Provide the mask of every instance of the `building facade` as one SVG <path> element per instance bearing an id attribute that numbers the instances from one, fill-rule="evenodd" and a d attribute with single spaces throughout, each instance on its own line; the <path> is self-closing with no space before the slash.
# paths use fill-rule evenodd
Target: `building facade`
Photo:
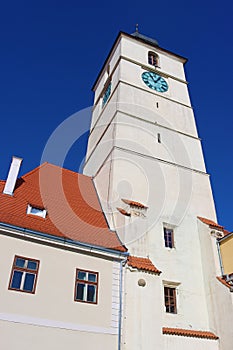
<path id="1" fill-rule="evenodd" d="M 185 58 L 159 46 L 156 40 L 147 37 L 137 32 L 131 35 L 120 32 L 94 84 L 94 105 L 86 159 L 83 175 L 46 163 L 17 179 L 22 159 L 14 157 L 6 181 L 0 181 L 0 234 L 2 263 L 0 267 L 0 325 L 1 345 L 4 350 L 53 349 L 80 347 L 88 349 L 143 350 L 197 350 L 232 350 L 233 332 L 233 309 L 231 284 L 224 276 L 228 263 L 221 264 L 220 249 L 224 250 L 224 241 L 232 237 L 217 222 L 209 176 L 206 172 L 200 139 L 198 135 L 184 71 Z"/>
<path id="2" fill-rule="evenodd" d="M 222 260 L 223 274 L 228 274 L 228 275 L 233 273 L 233 259 L 232 255 L 233 249 L 233 233 L 229 233 L 226 235 L 221 239 L 220 238 L 219 246 L 220 244 L 220 249 Z"/>
<path id="3" fill-rule="evenodd" d="M 230 325 L 233 320 L 231 297 L 228 290 L 215 277 L 221 275 L 216 236 L 211 234 L 210 227 L 201 219 L 206 218 L 216 223 L 215 207 L 209 177 L 206 171 L 200 139 L 198 135 L 184 71 L 185 58 L 160 47 L 156 41 L 136 32 L 132 36 L 125 33 L 119 34 L 93 87 L 95 93 L 92 121 L 84 170 L 85 174 L 93 177 L 106 216 L 110 227 L 115 230 L 128 249 L 130 254 L 138 258 L 148 258 L 163 273 L 156 275 L 130 267 L 125 268 L 125 302 L 122 345 L 122 349 L 219 349 L 230 350 L 232 346 L 233 332 Z M 232 312 L 223 315 L 222 299 L 226 303 L 224 307 Z"/>
<path id="4" fill-rule="evenodd" d="M 126 258 L 126 250 L 114 232 L 110 231 L 107 225 L 91 178 L 46 163 L 16 180 L 20 161 L 14 157 L 7 181 L 0 181 L 0 238 L 1 244 L 0 289 L 1 293 L 0 310 L 0 326 L 1 348 L 7 350 L 20 349 L 61 349 L 79 346 L 88 348 L 103 349 L 103 344 L 110 349 L 118 349 L 120 329 L 119 316 L 121 312 L 121 297 L 122 263 Z"/>

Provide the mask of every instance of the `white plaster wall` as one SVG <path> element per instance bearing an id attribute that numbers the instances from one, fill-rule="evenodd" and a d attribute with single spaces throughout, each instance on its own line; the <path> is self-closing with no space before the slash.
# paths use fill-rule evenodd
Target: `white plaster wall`
<path id="1" fill-rule="evenodd" d="M 95 127 L 96 123 L 98 126 L 98 123 L 105 124 L 114 113 L 116 108 L 116 103 L 118 100 L 117 94 L 115 94 L 115 91 L 119 81 L 119 76 L 120 66 L 117 66 L 117 67 L 111 77 L 111 93 L 109 98 L 107 102 L 103 107 L 102 105 L 102 101 L 103 99 L 102 92 L 107 88 L 108 84 L 105 87 L 104 83 L 101 87 L 101 96 L 97 99 L 96 103 L 93 108 L 92 118 L 91 123 L 91 130 Z"/>
<path id="2" fill-rule="evenodd" d="M 167 91 L 162 93 L 156 92 L 148 87 L 146 85 L 142 80 L 141 76 L 143 72 L 147 71 L 145 68 L 132 62 L 122 59 L 120 63 L 121 67 L 120 76 L 121 81 L 130 83 L 139 88 L 152 92 L 156 95 L 161 95 L 164 97 L 171 98 L 184 104 L 190 105 L 190 100 L 188 95 L 187 86 L 185 83 L 175 80 L 171 77 L 168 78 L 164 77 L 167 82 L 169 87 Z"/>
<path id="3" fill-rule="evenodd" d="M 113 121 L 116 125 L 115 138 L 115 145 L 124 149 L 139 153 L 144 155 L 154 157 L 196 170 L 206 172 L 200 141 L 199 139 L 190 137 L 176 132 L 172 130 L 160 127 L 155 124 L 145 122 L 121 113 L 119 113 Z M 161 143 L 158 143 L 158 132 L 160 135 Z"/>
<path id="4" fill-rule="evenodd" d="M 55 350 L 61 350 L 75 348 L 79 348 L 103 350 L 103 348 L 117 350 L 117 336 L 108 334 L 103 335 L 90 332 L 83 332 L 72 330 L 68 330 L 64 329 L 29 325 L 31 324 L 16 323 L 4 321 L 0 321 L 1 337 L 1 348 L 5 350 L 12 350 L 16 349 L 21 350 L 32 350 L 32 346 L 34 350 L 48 349 Z"/>
<path id="5" fill-rule="evenodd" d="M 126 82 L 121 82 L 119 88 L 119 94 L 118 98 L 119 104 L 119 110 L 126 113 L 131 114 L 137 117 L 142 118 L 147 121 L 156 122 L 162 125 L 188 134 L 197 138 L 197 132 L 192 108 L 170 100 L 166 98 L 164 94 L 160 93 L 160 94 L 148 88 L 144 87 L 138 88 L 133 86 L 129 86 Z"/>
<path id="6" fill-rule="evenodd" d="M 197 338 L 185 337 L 172 335 L 172 336 L 168 335 L 164 335 L 163 338 L 163 344 L 164 342 L 163 349 L 166 350 L 171 350 L 169 349 L 178 350 L 187 350 L 185 349 L 193 350 L 197 350 L 195 349 L 202 350 L 207 350 L 205 349 L 212 350 L 218 350 L 219 348 L 219 344 L 218 340 L 214 340 Z"/>
<path id="7" fill-rule="evenodd" d="M 215 328 L 220 340 L 220 350 L 232 350 L 233 330 L 232 326 L 233 322 L 233 311 L 232 296 L 229 289 L 216 279 L 216 276 L 221 276 L 219 259 L 217 249 L 216 240 L 210 233 L 212 230 L 205 224 L 198 220 L 198 229 L 201 243 L 201 257 L 203 265 L 204 286 L 206 290 L 207 300 L 207 304 L 211 328 Z"/>
<path id="8" fill-rule="evenodd" d="M 160 66 L 161 70 L 178 78 L 185 80 L 185 77 L 183 67 L 183 63 L 179 59 L 172 55 L 163 51 L 158 47 L 151 46 L 151 45 L 139 42 L 132 38 L 132 39 L 127 37 L 123 37 L 121 43 L 122 48 L 121 50 L 122 56 L 126 57 L 142 64 L 148 65 L 148 51 L 152 51 L 158 54 L 160 59 Z"/>
<path id="9" fill-rule="evenodd" d="M 102 347 L 105 340 L 105 335 L 107 343 L 111 340 L 112 349 L 116 347 L 117 335 L 117 328 L 112 326 L 112 299 L 113 289 L 112 285 L 113 267 L 112 261 L 74 252 L 1 235 L 1 258 L 4 263 L 0 265 L 0 273 L 1 277 L 0 284 L 1 297 L 0 302 L 0 320 L 4 321 L 3 325 L 6 332 L 1 334 L 1 342 L 7 343 L 9 332 L 22 334 L 22 340 L 12 337 L 11 344 L 21 343 L 19 349 L 29 349 L 29 344 L 23 347 L 23 340 L 32 329 L 31 338 L 41 338 L 40 349 L 43 345 L 44 339 L 47 333 L 51 332 L 56 338 L 51 335 L 48 337 L 59 346 L 64 344 L 69 333 L 74 333 L 75 344 L 73 341 L 73 347 L 79 340 L 79 335 L 81 343 L 90 339 L 88 347 L 102 342 Z M 40 264 L 36 289 L 36 294 L 31 294 L 10 290 L 8 288 L 13 260 L 15 255 L 23 256 L 40 260 Z M 97 305 L 77 302 L 74 301 L 75 274 L 77 268 L 99 272 L 99 278 L 98 301 Z M 12 349 L 16 347 L 10 347 L 3 349 Z M 65 329 L 65 331 L 60 332 L 60 329 Z M 5 322 L 11 321 L 10 325 Z"/>
<path id="10" fill-rule="evenodd" d="M 118 41 L 119 45 L 115 46 L 115 48 L 112 53 L 105 65 L 105 66 L 101 75 L 99 78 L 98 84 L 96 85 L 95 90 L 94 105 L 95 105 L 102 92 L 103 87 L 108 78 L 108 77 L 112 75 L 115 68 L 120 55 L 121 55 L 121 43 L 119 42 Z M 107 74 L 107 70 L 109 66 L 109 74 Z M 116 72 L 114 72 L 114 75 L 116 75 Z"/>
<path id="11" fill-rule="evenodd" d="M 161 312 L 161 305 L 160 282 L 161 278 L 157 275 L 144 272 L 140 272 L 136 270 L 130 270 L 126 269 L 125 274 L 125 297 L 124 320 L 123 325 L 124 329 L 122 338 L 123 344 L 122 349 L 128 350 L 131 349 L 137 350 L 146 349 L 150 350 L 155 349 L 162 349 L 162 338 L 161 331 L 162 327 Z M 138 284 L 138 280 L 142 278 L 146 281 L 146 286 L 141 288 Z"/>

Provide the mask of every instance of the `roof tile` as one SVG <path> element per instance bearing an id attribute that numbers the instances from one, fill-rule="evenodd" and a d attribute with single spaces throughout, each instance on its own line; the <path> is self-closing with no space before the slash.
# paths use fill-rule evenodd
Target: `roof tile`
<path id="1" fill-rule="evenodd" d="M 220 225 L 209 219 L 201 217 L 198 216 L 199 221 L 200 220 L 204 223 L 208 225 L 213 228 L 220 229 L 218 230 L 224 231 L 224 227 Z"/>
<path id="2" fill-rule="evenodd" d="M 161 271 L 157 269 L 149 258 L 145 258 L 132 256 L 129 256 L 127 262 L 128 266 L 130 266 L 139 270 L 141 270 L 155 273 L 160 275 Z"/>
<path id="3" fill-rule="evenodd" d="M 203 331 L 191 330 L 187 329 L 173 328 L 164 327 L 162 328 L 163 334 L 172 335 L 183 336 L 190 337 L 201 338 L 217 340 L 219 337 L 214 334 L 214 333 L 207 331 Z"/>
<path id="4" fill-rule="evenodd" d="M 141 203 L 136 201 L 126 199 L 122 199 L 123 202 L 131 206 L 137 206 L 135 207 L 146 208 L 144 209 L 148 208 L 148 207 Z"/>
<path id="5" fill-rule="evenodd" d="M 5 181 L 0 181 L 0 222 L 1 222 L 28 229 L 89 244 L 103 247 L 120 251 L 126 251 L 126 249 L 121 243 L 116 233 L 110 230 L 103 214 L 95 188 L 92 180 L 90 177 L 47 163 L 45 163 L 21 177 L 17 181 L 13 196 L 6 195 L 2 193 L 4 187 Z M 45 219 L 26 214 L 28 204 L 46 209 L 48 214 Z"/>

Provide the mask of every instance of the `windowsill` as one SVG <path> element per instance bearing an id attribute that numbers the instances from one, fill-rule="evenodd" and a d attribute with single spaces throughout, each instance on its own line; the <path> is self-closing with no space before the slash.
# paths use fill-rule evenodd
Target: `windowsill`
<path id="1" fill-rule="evenodd" d="M 35 219 L 44 220 L 42 221 L 46 220 L 47 216 L 44 218 L 40 216 L 38 216 L 34 214 L 27 214 L 28 217 Z"/>

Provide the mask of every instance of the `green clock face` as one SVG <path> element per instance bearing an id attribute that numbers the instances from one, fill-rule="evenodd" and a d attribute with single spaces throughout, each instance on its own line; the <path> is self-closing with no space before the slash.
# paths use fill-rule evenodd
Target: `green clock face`
<path id="1" fill-rule="evenodd" d="M 146 85 L 150 88 L 159 92 L 166 92 L 168 89 L 168 85 L 166 81 L 159 75 L 153 72 L 143 72 L 142 75 L 142 79 Z"/>

